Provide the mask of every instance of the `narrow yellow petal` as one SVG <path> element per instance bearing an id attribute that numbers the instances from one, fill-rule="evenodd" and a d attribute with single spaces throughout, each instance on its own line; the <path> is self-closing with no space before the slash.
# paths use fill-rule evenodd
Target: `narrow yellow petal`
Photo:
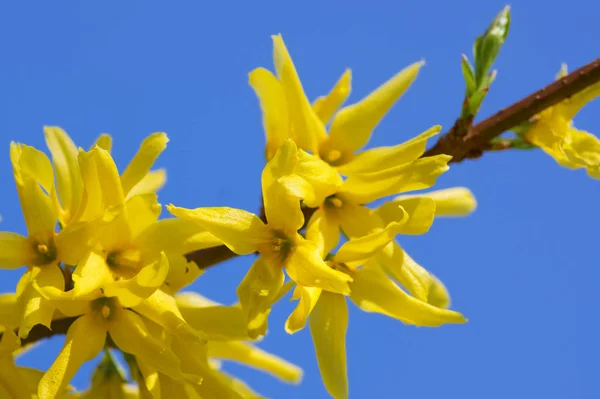
<path id="1" fill-rule="evenodd" d="M 379 263 L 387 273 L 407 290 L 412 295 L 416 298 L 423 301 L 427 301 L 431 284 L 431 278 L 429 273 L 421 266 L 417 263 L 395 242 L 391 242 L 376 256 Z"/>
<path id="2" fill-rule="evenodd" d="M 385 203 L 376 210 L 376 214 L 386 223 L 390 223 L 405 215 L 407 216 L 406 220 L 397 231 L 397 234 L 406 234 L 417 235 L 426 233 L 430 228 L 433 222 L 436 211 L 436 203 L 433 199 L 426 197 L 413 197 L 409 198 L 399 199 Z"/>
<path id="3" fill-rule="evenodd" d="M 295 298 L 299 298 L 298 304 L 286 321 L 285 329 L 288 334 L 292 334 L 304 328 L 310 314 L 314 308 L 320 296 L 322 291 L 320 288 L 310 287 L 304 287 L 300 285 L 296 285 L 293 297 Z"/>
<path id="4" fill-rule="evenodd" d="M 270 160 L 285 139 L 289 138 L 289 126 L 288 107 L 284 91 L 278 79 L 269 71 L 264 68 L 258 68 L 249 73 L 249 83 L 252 87 L 259 100 L 263 116 L 263 123 L 266 139 L 266 159 Z"/>
<path id="5" fill-rule="evenodd" d="M 243 310 L 246 314 L 248 333 L 252 339 L 265 334 L 267 326 L 267 318 L 271 307 L 279 297 L 278 295 L 284 281 L 284 274 L 280 267 L 271 265 L 261 256 L 255 261 L 238 287 L 236 292 Z"/>
<path id="6" fill-rule="evenodd" d="M 157 195 L 154 193 L 147 193 L 149 194 L 138 195 L 131 198 L 127 201 L 125 207 L 132 237 L 136 236 L 145 229 L 157 221 L 162 209 L 161 205 L 157 202 Z"/>
<path id="7" fill-rule="evenodd" d="M 155 193 L 159 190 L 164 186 L 166 182 L 167 174 L 165 169 L 156 169 L 158 170 L 149 171 L 129 192 L 126 197 L 126 200 L 136 195 L 140 195 L 144 194 Z"/>
<path id="8" fill-rule="evenodd" d="M 101 288 L 113 282 L 113 278 L 109 268 L 104 257 L 96 252 L 91 252 L 76 266 L 72 275 L 74 286 L 73 290 L 67 292 L 74 298 L 86 298 L 91 295 L 94 296 L 101 294 Z"/>
<path id="9" fill-rule="evenodd" d="M 417 62 L 404 69 L 359 102 L 343 108 L 335 115 L 329 130 L 329 138 L 332 147 L 342 152 L 355 152 L 367 143 L 374 129 L 391 107 L 407 89 L 415 79 L 424 62 Z"/>
<path id="10" fill-rule="evenodd" d="M 413 324 L 419 326 L 437 327 L 449 323 L 463 323 L 467 321 L 462 314 L 454 311 L 439 308 L 417 299 L 407 294 L 390 280 L 384 273 L 372 268 L 364 268 L 355 272 L 350 299 L 364 311 L 380 313 L 399 320 L 407 324 Z"/>
<path id="11" fill-rule="evenodd" d="M 354 266 L 361 265 L 366 261 L 375 255 L 391 242 L 398 233 L 403 230 L 404 221 L 390 221 L 385 228 L 362 237 L 352 239 L 344 243 L 338 250 L 334 257 L 336 262 L 345 263 L 354 263 Z"/>
<path id="12" fill-rule="evenodd" d="M 103 349 L 106 337 L 106 330 L 99 326 L 91 316 L 82 316 L 75 321 L 70 327 L 67 333 L 64 346 L 56 359 L 50 368 L 42 378 L 38 387 L 38 394 L 40 398 L 49 399 L 53 399 L 65 388 L 82 364 L 95 358 Z"/>
<path id="13" fill-rule="evenodd" d="M 151 336 L 141 317 L 135 313 L 127 309 L 123 309 L 117 312 L 108 329 L 110 336 L 118 348 L 124 352 L 128 353 L 140 358 L 150 366 L 172 378 L 181 381 L 184 377 L 179 367 L 179 361 L 176 355 L 167 347 L 162 343 Z"/>
<path id="14" fill-rule="evenodd" d="M 179 309 L 184 319 L 195 329 L 203 332 L 211 341 L 216 340 L 243 340 L 248 339 L 247 324 L 247 319 L 242 309 L 237 306 L 223 306 L 207 304 L 203 302 L 204 298 L 193 292 L 185 292 L 175 296 Z"/>
<path id="15" fill-rule="evenodd" d="M 574 166 L 579 167 L 583 167 L 587 169 L 588 173 L 591 177 L 595 176 L 594 171 L 600 169 L 600 139 L 590 133 L 570 127 L 562 142 L 562 148 L 564 153 Z"/>
<path id="16" fill-rule="evenodd" d="M 164 284 L 169 287 L 170 292 L 175 293 L 193 283 L 198 277 L 204 273 L 204 270 L 199 268 L 193 261 L 188 262 L 186 256 L 172 253 L 167 253 L 167 257 L 169 265 L 169 270 Z"/>
<path id="17" fill-rule="evenodd" d="M 441 125 L 436 125 L 417 136 L 405 142 L 395 146 L 389 147 L 378 147 L 361 152 L 351 159 L 348 163 L 338 166 L 338 171 L 343 174 L 348 176 L 353 174 L 370 173 L 381 171 L 414 161 L 418 158 L 425 152 L 428 139 L 438 134 L 441 130 Z"/>
<path id="18" fill-rule="evenodd" d="M 209 341 L 208 352 L 208 356 L 226 360 L 232 360 L 271 374 L 287 382 L 298 383 L 302 376 L 302 370 L 296 366 L 255 346 L 248 343 L 232 341 L 228 342 L 218 341 Z"/>
<path id="19" fill-rule="evenodd" d="M 292 60 L 284 43 L 281 35 L 272 36 L 274 49 L 274 65 L 286 98 L 288 106 L 290 122 L 289 128 L 291 136 L 300 148 L 316 153 L 318 142 L 326 138 L 325 126 L 313 111 L 309 102 L 306 96 Z"/>
<path id="20" fill-rule="evenodd" d="M 13 353 L 20 347 L 20 340 L 11 329 L 4 331 L 0 345 L 0 397 L 10 399 L 10 398 L 19 399 L 27 399 L 31 398 L 34 390 L 31 385 L 28 385 L 25 376 L 21 367 L 16 367 L 14 360 Z"/>
<path id="21" fill-rule="evenodd" d="M 199 208 L 192 210 L 169 205 L 167 208 L 171 214 L 177 217 L 195 222 L 219 239 L 234 252 L 241 255 L 253 253 L 257 250 L 257 244 L 261 242 L 268 233 L 267 229 L 263 222 L 255 215 L 246 211 L 238 209 L 225 207 L 217 208 Z"/>
<path id="22" fill-rule="evenodd" d="M 307 240 L 314 242 L 319 246 L 319 251 L 322 258 L 325 258 L 329 252 L 333 250 L 338 244 L 340 237 L 340 231 L 339 224 L 326 212 L 322 209 L 317 209 L 311 218 L 307 226 L 306 235 Z"/>
<path id="23" fill-rule="evenodd" d="M 12 269 L 27 265 L 35 257 L 31 242 L 27 238 L 15 233 L 9 232 L 0 232 L 0 268 L 5 269 Z"/>
<path id="24" fill-rule="evenodd" d="M 93 154 L 96 165 L 97 178 L 100 184 L 104 206 L 108 208 L 109 207 L 118 206 L 124 204 L 124 192 L 121 187 L 121 178 L 119 177 L 118 170 L 110 154 L 105 150 L 97 147 L 90 151 Z"/>
<path id="25" fill-rule="evenodd" d="M 190 349 L 196 351 L 198 354 L 205 353 L 206 335 L 195 329 L 189 324 L 186 321 L 178 308 L 175 298 L 161 290 L 156 290 L 154 293 L 138 305 L 133 308 L 137 313 L 142 315 L 153 321 L 163 327 L 169 333 L 186 342 Z"/>
<path id="26" fill-rule="evenodd" d="M 309 319 L 310 329 L 322 378 L 328 392 L 336 399 L 343 399 L 348 397 L 348 385 L 346 359 L 346 334 L 348 323 L 348 311 L 346 301 L 343 296 L 327 292 L 323 292 Z"/>
<path id="27" fill-rule="evenodd" d="M 306 180 L 312 186 L 314 193 L 314 201 L 309 203 L 308 199 L 304 198 L 304 203 L 310 207 L 318 207 L 324 202 L 326 198 L 336 193 L 343 182 L 342 178 L 336 169 L 324 161 L 313 155 L 309 154 L 302 150 L 298 150 L 298 162 L 294 169 L 294 173 Z"/>
<path id="28" fill-rule="evenodd" d="M 322 96 L 316 99 L 312 105 L 313 110 L 319 118 L 323 124 L 327 124 L 336 112 L 347 99 L 351 90 L 351 69 L 346 69 L 340 78 L 336 83 L 332 89 L 326 96 Z"/>
<path id="29" fill-rule="evenodd" d="M 164 151 L 169 140 L 165 133 L 154 133 L 144 139 L 138 151 L 121 176 L 121 181 L 124 195 L 126 196 L 132 188 L 142 180 L 147 174 L 162 151 Z"/>
<path id="30" fill-rule="evenodd" d="M 35 288 L 33 284 L 28 284 L 19 298 L 19 302 L 23 303 L 23 310 L 22 319 L 19 328 L 19 336 L 23 338 L 27 337 L 32 328 L 37 324 L 41 324 L 49 328 L 55 311 L 55 305 L 50 301 L 46 300 L 40 292 Z M 49 265 L 41 268 L 36 267 L 32 268 L 28 277 L 31 281 L 35 281 L 37 286 L 44 288 L 47 287 L 52 287 L 59 290 L 64 290 L 64 277 L 60 268 L 55 265 Z"/>
<path id="31" fill-rule="evenodd" d="M 169 219 L 162 219 L 151 225 L 134 238 L 134 244 L 146 251 L 164 251 L 168 254 L 177 254 L 182 255 L 197 250 L 214 247 L 222 244 L 222 242 L 197 223 L 191 220 L 175 218 Z"/>
<path id="32" fill-rule="evenodd" d="M 427 302 L 432 305 L 441 308 L 447 309 L 451 305 L 450 296 L 445 286 L 438 278 L 431 274 L 430 273 L 431 281 L 430 286 L 429 286 Z"/>
<path id="33" fill-rule="evenodd" d="M 21 307 L 18 302 L 16 294 L 10 293 L 5 294 L 0 294 L 0 326 L 4 326 L 6 330 L 7 329 L 15 329 L 19 324 L 21 317 Z"/>
<path id="34" fill-rule="evenodd" d="M 112 138 L 110 135 L 106 134 L 101 134 L 96 140 L 90 149 L 95 148 L 93 147 L 97 146 L 103 149 L 109 153 L 111 153 L 112 147 Z"/>
<path id="35" fill-rule="evenodd" d="M 356 238 L 364 236 L 385 227 L 385 225 L 379 216 L 375 214 L 372 210 L 364 206 L 353 203 L 345 197 L 345 193 L 340 196 L 343 205 L 339 210 L 337 217 L 343 232 L 348 238 Z M 331 210 L 326 208 L 328 212 Z"/>
<path id="36" fill-rule="evenodd" d="M 409 195 L 404 195 L 396 197 L 393 201 L 401 200 L 410 198 L 421 197 L 425 197 L 433 199 L 435 202 L 435 216 L 465 216 L 471 213 L 476 209 L 477 205 L 476 199 L 470 190 L 464 187 L 452 187 L 454 188 L 443 189 L 421 194 Z"/>
<path id="37" fill-rule="evenodd" d="M 349 282 L 353 279 L 346 274 L 330 268 L 323 260 L 320 254 L 319 248 L 315 243 L 305 240 L 298 244 L 294 252 L 290 257 L 285 266 L 287 272 L 291 279 L 295 281 L 299 284 L 308 287 L 317 287 L 327 291 L 343 294 L 349 294 Z"/>
<path id="38" fill-rule="evenodd" d="M 56 182 L 58 195 L 63 209 L 73 215 L 79 206 L 83 193 L 83 182 L 79 168 L 77 148 L 65 131 L 58 127 L 45 126 L 44 131 L 47 145 L 51 153 L 56 175 Z"/>
<path id="39" fill-rule="evenodd" d="M 104 295 L 108 297 L 117 297 L 122 305 L 127 308 L 136 306 L 149 297 L 162 285 L 166 278 L 169 266 L 167 256 L 163 252 L 160 257 L 151 263 L 143 267 L 138 274 L 131 278 L 118 280 L 108 284 L 103 287 Z"/>
<path id="40" fill-rule="evenodd" d="M 29 176 L 40 184 L 45 191 L 49 194 L 52 190 L 54 185 L 54 177 L 52 164 L 46 154 L 30 146 L 22 144 L 19 144 L 21 148 L 21 153 L 19 163 L 22 173 Z"/>
<path id="41" fill-rule="evenodd" d="M 447 164 L 452 157 L 445 155 L 438 155 L 430 157 L 422 158 L 399 167 L 385 170 L 384 171 L 350 176 L 343 184 L 341 190 L 345 197 L 358 204 L 366 204 L 388 196 L 410 191 L 428 188 L 435 184 L 437 177 L 449 169 Z"/>

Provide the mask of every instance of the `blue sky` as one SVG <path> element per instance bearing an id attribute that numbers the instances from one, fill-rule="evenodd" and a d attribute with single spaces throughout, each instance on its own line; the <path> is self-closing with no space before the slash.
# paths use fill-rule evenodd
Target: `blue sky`
<path id="1" fill-rule="evenodd" d="M 416 82 L 376 130 L 370 146 L 397 144 L 438 123 L 449 129 L 459 112 L 464 89 L 460 69 L 460 53 L 470 54 L 473 41 L 505 3 L 497 1 L 411 2 L 318 2 L 313 0 L 296 3 L 264 2 L 4 2 L 0 7 L 0 144 L 5 156 L 0 158 L 0 198 L 1 230 L 25 231 L 7 155 L 11 139 L 44 148 L 42 125 L 58 125 L 67 130 L 79 146 L 88 147 L 100 132 L 114 136 L 114 157 L 122 168 L 145 136 L 156 131 L 166 131 L 172 141 L 157 163 L 168 170 L 168 184 L 160 194 L 161 203 L 190 207 L 229 205 L 254 211 L 258 209 L 264 140 L 258 103 L 247 83 L 247 72 L 258 66 L 272 67 L 270 34 L 282 33 L 310 99 L 327 92 L 346 67 L 353 68 L 353 103 L 408 64 L 424 58 L 427 63 Z M 600 353 L 597 282 L 600 275 L 597 257 L 600 185 L 583 172 L 562 169 L 541 151 L 488 153 L 482 159 L 454 165 L 435 187 L 468 186 L 480 202 L 477 211 L 467 219 L 437 220 L 428 235 L 399 239 L 410 254 L 444 281 L 452 293 L 453 307 L 469 317 L 469 324 L 436 329 L 416 328 L 351 308 L 348 338 L 348 356 L 351 397 L 546 398 L 599 397 Z M 590 0 L 552 1 L 533 0 L 513 2 L 513 26 L 496 66 L 500 71 L 480 114 L 486 116 L 551 82 L 563 61 L 574 69 L 598 57 L 599 5 Z M 261 345 L 305 368 L 304 382 L 298 387 L 288 386 L 259 373 L 236 366 L 226 367 L 272 398 L 327 398 L 318 371 L 308 330 L 289 337 L 282 328 L 292 304 L 283 303 L 274 310 L 267 339 Z M 214 268 L 193 285 L 194 289 L 220 302 L 234 302 L 235 289 L 251 262 L 245 257 Z M 62 342 L 55 338 L 23 358 L 21 363 L 45 368 L 50 365 Z M 578 128 L 600 133 L 600 101 L 586 107 L 575 120 Z M 2 272 L 0 290 L 12 291 L 21 272 Z M 90 364 L 72 382 L 79 387 L 87 385 Z"/>

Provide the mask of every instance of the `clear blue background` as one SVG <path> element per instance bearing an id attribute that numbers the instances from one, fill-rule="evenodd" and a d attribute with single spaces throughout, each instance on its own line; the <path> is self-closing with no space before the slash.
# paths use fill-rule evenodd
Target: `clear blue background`
<path id="1" fill-rule="evenodd" d="M 436 123 L 449 128 L 458 114 L 463 93 L 459 54 L 470 53 L 473 41 L 505 3 L 474 1 L 368 2 L 251 2 L 54 2 L 3 2 L 0 8 L 0 145 L 5 155 L 0 160 L 2 230 L 25 231 L 7 156 L 11 139 L 44 148 L 42 125 L 59 125 L 66 129 L 80 146 L 87 148 L 101 131 L 114 135 L 116 161 L 123 168 L 148 133 L 166 130 L 172 142 L 157 164 L 168 168 L 168 182 L 160 201 L 190 207 L 228 205 L 256 211 L 259 204 L 264 139 L 258 102 L 247 84 L 247 72 L 258 66 L 272 67 L 270 34 L 282 33 L 311 100 L 326 92 L 346 67 L 353 68 L 352 101 L 356 101 L 404 66 L 423 58 L 428 62 L 416 82 L 376 130 L 370 145 L 391 145 L 407 139 Z M 470 318 L 469 324 L 432 329 L 408 327 L 387 318 L 351 309 L 348 337 L 348 356 L 351 397 L 496 398 L 600 398 L 599 289 L 598 234 L 600 185 L 581 171 L 564 170 L 540 151 L 486 154 L 482 159 L 455 165 L 439 181 L 438 188 L 465 185 L 477 195 L 480 208 L 468 219 L 438 220 L 427 235 L 400 240 L 414 258 L 441 277 L 453 294 L 453 306 Z M 563 61 L 575 69 L 600 55 L 599 5 L 592 1 L 530 1 L 513 3 L 513 27 L 498 62 L 499 76 L 481 111 L 484 117 L 551 82 Z M 288 386 L 258 372 L 233 365 L 226 368 L 249 381 L 259 392 L 274 398 L 327 398 L 320 379 L 309 333 L 304 331 L 290 338 L 283 330 L 283 323 L 292 306 L 283 302 L 273 313 L 269 335 L 262 346 L 304 367 L 305 377 L 300 387 Z M 249 265 L 250 259 L 235 259 L 210 271 L 193 286 L 203 294 L 227 304 L 235 300 L 234 290 Z M 59 337 L 22 358 L 21 363 L 48 368 L 62 343 Z M 600 133 L 600 102 L 588 106 L 576 119 L 578 127 Z M 13 291 L 19 272 L 3 272 L 0 289 Z M 90 364 L 72 381 L 78 388 L 87 386 Z"/>

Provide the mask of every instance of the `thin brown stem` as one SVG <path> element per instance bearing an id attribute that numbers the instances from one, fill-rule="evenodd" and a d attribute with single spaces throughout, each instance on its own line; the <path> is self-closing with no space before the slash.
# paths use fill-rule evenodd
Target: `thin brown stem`
<path id="1" fill-rule="evenodd" d="M 500 111 L 470 128 L 466 135 L 458 134 L 460 125 L 458 121 L 447 133 L 443 135 L 434 146 L 425 152 L 424 156 L 443 154 L 452 155 L 452 162 L 460 162 L 466 158 L 476 158 L 481 155 L 490 141 L 506 131 L 525 122 L 542 111 L 562 101 L 600 81 L 600 58 L 597 59 L 508 107 Z"/>

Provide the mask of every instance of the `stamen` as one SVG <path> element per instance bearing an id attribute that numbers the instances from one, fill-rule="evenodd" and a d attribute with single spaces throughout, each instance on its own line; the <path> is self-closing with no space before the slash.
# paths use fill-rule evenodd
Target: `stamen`
<path id="1" fill-rule="evenodd" d="M 35 237 L 32 242 L 32 249 L 35 254 L 35 256 L 32 262 L 33 265 L 40 266 L 50 264 L 56 261 L 57 257 L 57 250 L 54 239 L 54 232 L 44 236 L 39 237 Z"/>
<path id="2" fill-rule="evenodd" d="M 343 201 L 338 197 L 334 195 L 331 196 L 326 198 L 325 202 L 327 206 L 338 208 L 342 208 L 343 206 Z"/>
<path id="3" fill-rule="evenodd" d="M 328 152 L 326 159 L 328 163 L 334 163 L 339 160 L 342 156 L 342 152 L 338 150 L 333 149 Z"/>
<path id="4" fill-rule="evenodd" d="M 101 313 L 104 318 L 106 319 L 110 316 L 111 310 L 109 306 L 105 305 L 101 308 Z"/>

